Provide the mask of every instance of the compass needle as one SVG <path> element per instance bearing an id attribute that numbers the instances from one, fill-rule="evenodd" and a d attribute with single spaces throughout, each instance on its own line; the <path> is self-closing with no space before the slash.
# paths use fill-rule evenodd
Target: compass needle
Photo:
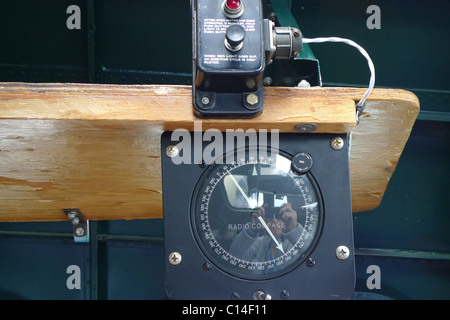
<path id="1" fill-rule="evenodd" d="M 275 243 L 276 244 L 276 248 L 282 252 L 284 255 L 285 253 L 283 249 L 282 244 L 278 242 L 278 241 L 271 231 L 270 229 L 264 220 L 261 216 L 258 216 L 258 219 L 261 223 L 272 239 Z"/>
<path id="2" fill-rule="evenodd" d="M 276 244 L 276 248 L 282 252 L 284 255 L 285 253 L 281 243 L 280 244 L 264 220 L 263 217 L 259 216 L 258 215 L 258 219 L 265 229 L 275 243 Z M 229 170 L 227 174 L 228 174 L 246 201 L 247 201 L 249 208 L 252 208 L 252 204 L 250 200 L 246 194 L 233 175 Z"/>

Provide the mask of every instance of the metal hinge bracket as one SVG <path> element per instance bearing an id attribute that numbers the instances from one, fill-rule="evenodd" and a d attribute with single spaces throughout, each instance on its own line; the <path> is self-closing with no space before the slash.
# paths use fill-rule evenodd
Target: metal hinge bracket
<path id="1" fill-rule="evenodd" d="M 89 221 L 85 219 L 85 218 L 81 213 L 79 209 L 63 209 L 64 212 L 72 223 L 73 227 L 73 231 L 74 241 L 77 242 L 85 243 L 89 242 Z"/>

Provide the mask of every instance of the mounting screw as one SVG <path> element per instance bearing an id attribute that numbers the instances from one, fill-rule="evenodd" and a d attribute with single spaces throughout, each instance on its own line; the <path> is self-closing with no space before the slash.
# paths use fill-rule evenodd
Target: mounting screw
<path id="1" fill-rule="evenodd" d="M 284 291 L 281 291 L 280 295 L 281 299 L 285 300 L 289 298 L 289 292 L 286 290 L 282 290 Z"/>
<path id="2" fill-rule="evenodd" d="M 206 271 L 210 271 L 212 267 L 210 263 L 209 262 L 205 262 L 203 265 L 203 270 Z"/>
<path id="3" fill-rule="evenodd" d="M 344 140 L 340 137 L 336 137 L 331 140 L 331 146 L 334 150 L 338 150 L 343 148 L 344 144 Z"/>
<path id="4" fill-rule="evenodd" d="M 76 211 L 71 211 L 67 213 L 68 218 L 69 218 L 74 226 L 79 224 L 80 223 L 80 219 Z"/>
<path id="5" fill-rule="evenodd" d="M 177 265 L 181 263 L 182 257 L 180 253 L 176 252 L 173 252 L 169 254 L 169 260 L 170 264 L 175 265 Z"/>
<path id="6" fill-rule="evenodd" d="M 178 155 L 179 151 L 178 147 L 177 147 L 173 145 L 169 145 L 166 149 L 166 155 L 170 158 L 176 157 Z"/>
<path id="7" fill-rule="evenodd" d="M 265 86 L 269 86 L 272 85 L 273 81 L 271 77 L 268 76 L 263 79 L 263 83 Z"/>
<path id="8" fill-rule="evenodd" d="M 232 292 L 231 297 L 232 300 L 239 300 L 240 298 L 240 294 L 236 292 Z"/>
<path id="9" fill-rule="evenodd" d="M 317 130 L 318 126 L 316 124 L 312 123 L 301 123 L 303 124 L 299 124 L 294 127 L 294 130 L 301 133 L 307 133 L 312 132 L 316 130 Z"/>
<path id="10" fill-rule="evenodd" d="M 314 259 L 312 258 L 308 258 L 306 262 L 306 265 L 309 267 L 313 267 L 315 264 L 316 263 Z"/>
<path id="11" fill-rule="evenodd" d="M 298 85 L 296 86 L 301 87 L 311 87 L 311 85 L 307 80 L 303 79 L 298 83 Z"/>
<path id="12" fill-rule="evenodd" d="M 249 94 L 246 99 L 247 103 L 251 105 L 254 105 L 258 103 L 258 96 L 254 94 Z"/>
<path id="13" fill-rule="evenodd" d="M 210 101 L 209 97 L 205 96 L 201 99 L 202 104 L 207 105 L 211 102 Z"/>
<path id="14" fill-rule="evenodd" d="M 337 258 L 343 260 L 348 258 L 350 254 L 350 251 L 348 247 L 342 245 L 338 247 L 337 246 L 336 253 Z"/>
<path id="15" fill-rule="evenodd" d="M 254 293 L 254 300 L 272 300 L 272 296 L 270 294 L 263 292 L 265 291 L 259 290 Z"/>
<path id="16" fill-rule="evenodd" d="M 77 217 L 77 212 L 73 211 L 71 211 L 67 213 L 68 218 L 72 220 L 76 217 Z"/>
<path id="17" fill-rule="evenodd" d="M 76 236 L 81 237 L 85 234 L 85 232 L 84 228 L 80 227 L 79 227 L 75 229 L 75 232 Z"/>

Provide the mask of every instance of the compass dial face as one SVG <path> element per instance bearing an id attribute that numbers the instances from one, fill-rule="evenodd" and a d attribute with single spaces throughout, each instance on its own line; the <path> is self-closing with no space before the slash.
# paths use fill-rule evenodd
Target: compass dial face
<path id="1" fill-rule="evenodd" d="M 310 172 L 299 174 L 291 170 L 291 157 L 280 154 L 257 155 L 248 150 L 238 154 L 227 164 L 213 164 L 205 172 L 197 186 L 192 200 L 191 211 L 192 229 L 198 244 L 207 259 L 218 268 L 227 273 L 244 279 L 261 280 L 277 277 L 290 271 L 299 266 L 307 257 L 313 248 L 319 235 L 323 218 L 321 199 L 315 180 Z"/>

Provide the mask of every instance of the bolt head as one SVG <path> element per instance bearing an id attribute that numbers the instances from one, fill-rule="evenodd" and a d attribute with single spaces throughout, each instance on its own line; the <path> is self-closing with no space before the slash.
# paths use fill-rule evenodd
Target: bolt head
<path id="1" fill-rule="evenodd" d="M 75 219 L 73 218 L 77 217 L 77 213 L 74 211 L 72 211 L 67 214 L 67 215 L 69 219 Z"/>
<path id="2" fill-rule="evenodd" d="M 285 300 L 289 298 L 289 292 L 286 290 L 282 290 L 284 291 L 281 291 L 280 295 L 281 299 Z"/>
<path id="3" fill-rule="evenodd" d="M 166 149 L 166 155 L 170 158 L 176 157 L 178 155 L 179 151 L 178 147 L 173 145 L 169 145 Z"/>
<path id="4" fill-rule="evenodd" d="M 249 94 L 246 99 L 247 103 L 253 106 L 254 105 L 258 103 L 258 96 L 254 94 Z"/>
<path id="5" fill-rule="evenodd" d="M 272 78 L 270 77 L 265 77 L 263 80 L 263 84 L 266 86 L 270 86 L 273 82 Z"/>
<path id="6" fill-rule="evenodd" d="M 315 264 L 316 263 L 314 259 L 312 258 L 308 258 L 306 262 L 306 265 L 309 267 L 313 267 Z"/>
<path id="7" fill-rule="evenodd" d="M 348 258 L 350 254 L 350 251 L 348 247 L 341 245 L 336 248 L 336 255 L 338 259 L 343 260 Z"/>
<path id="8" fill-rule="evenodd" d="M 303 79 L 298 83 L 298 85 L 296 86 L 301 87 L 311 87 L 311 85 L 307 80 Z M 299 54 L 298 52 L 297 56 Z"/>
<path id="9" fill-rule="evenodd" d="M 80 237 L 84 235 L 85 233 L 85 232 L 84 228 L 80 227 L 77 227 L 75 230 L 75 232 L 76 236 Z"/>
<path id="10" fill-rule="evenodd" d="M 210 101 L 209 97 L 205 96 L 201 99 L 202 104 L 207 105 L 211 102 Z"/>
<path id="11" fill-rule="evenodd" d="M 239 300 L 240 298 L 240 294 L 237 292 L 232 292 L 231 297 L 232 300 Z"/>
<path id="12" fill-rule="evenodd" d="M 303 123 L 296 125 L 294 128 L 294 130 L 300 133 L 307 133 L 312 132 L 316 130 L 317 130 L 318 126 L 316 124 L 312 123 Z"/>
<path id="13" fill-rule="evenodd" d="M 338 150 L 343 148 L 344 144 L 344 140 L 340 137 L 336 137 L 331 140 L 331 146 L 334 150 Z"/>
<path id="14" fill-rule="evenodd" d="M 172 252 L 171 254 L 170 252 L 168 259 L 170 264 L 173 265 L 177 265 L 181 263 L 182 257 L 180 253 L 176 252 Z"/>
<path id="15" fill-rule="evenodd" d="M 203 265 L 203 270 L 206 271 L 210 271 L 212 267 L 210 263 L 209 262 L 205 262 Z"/>

